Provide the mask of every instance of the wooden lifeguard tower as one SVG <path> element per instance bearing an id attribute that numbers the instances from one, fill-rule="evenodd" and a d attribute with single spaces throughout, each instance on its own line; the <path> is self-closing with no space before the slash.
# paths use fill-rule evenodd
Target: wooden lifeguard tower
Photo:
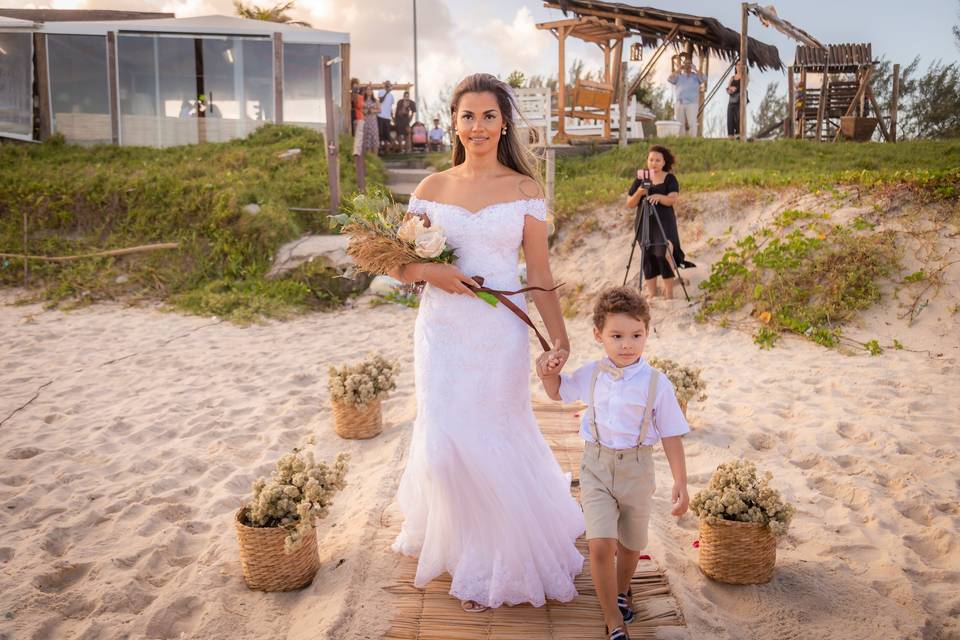
<path id="1" fill-rule="evenodd" d="M 895 143 L 899 65 L 895 65 L 891 112 L 888 117 L 882 114 L 871 86 L 875 66 L 870 43 L 827 45 L 821 48 L 798 45 L 794 63 L 788 71 L 788 132 L 801 139 L 824 140 L 837 140 L 841 138 L 864 141 L 870 139 L 878 126 L 884 140 Z"/>

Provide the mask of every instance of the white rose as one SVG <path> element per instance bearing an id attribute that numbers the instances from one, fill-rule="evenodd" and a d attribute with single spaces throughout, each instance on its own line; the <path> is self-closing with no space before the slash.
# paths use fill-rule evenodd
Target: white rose
<path id="1" fill-rule="evenodd" d="M 415 243 L 417 237 L 427 231 L 427 229 L 422 218 L 418 216 L 413 216 L 402 223 L 398 230 L 398 238 L 404 242 Z"/>
<path id="2" fill-rule="evenodd" d="M 441 228 L 435 226 L 418 235 L 415 241 L 415 252 L 419 257 L 431 259 L 435 258 L 443 252 L 446 243 L 446 239 Z"/>

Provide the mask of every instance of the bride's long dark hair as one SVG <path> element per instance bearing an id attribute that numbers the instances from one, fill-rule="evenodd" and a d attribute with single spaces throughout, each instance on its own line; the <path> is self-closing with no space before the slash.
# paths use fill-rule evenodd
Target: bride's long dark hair
<path id="1" fill-rule="evenodd" d="M 471 93 L 490 92 L 495 96 L 508 133 L 501 135 L 497 149 L 497 158 L 500 163 L 519 173 L 528 176 L 540 185 L 541 181 L 538 160 L 518 136 L 514 116 L 516 105 L 508 84 L 489 74 L 477 73 L 465 77 L 454 90 L 450 105 L 452 122 L 457 123 L 456 116 L 460 100 L 464 94 Z M 465 149 L 458 136 L 454 134 L 452 149 L 452 166 L 456 166 L 465 162 Z"/>

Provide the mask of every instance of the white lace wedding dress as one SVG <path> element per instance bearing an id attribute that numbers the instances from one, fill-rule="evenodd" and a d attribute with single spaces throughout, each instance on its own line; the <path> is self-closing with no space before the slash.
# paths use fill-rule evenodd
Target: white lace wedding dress
<path id="1" fill-rule="evenodd" d="M 415 584 L 419 588 L 446 571 L 452 576 L 451 596 L 493 607 L 528 602 L 539 607 L 548 598 L 566 602 L 576 596 L 573 579 L 582 569 L 583 559 L 573 543 L 584 530 L 583 514 L 570 493 L 569 484 L 539 430 L 532 411 L 529 386 L 530 360 L 528 327 L 501 304 L 494 308 L 476 297 L 450 294 L 427 284 L 422 296 L 414 333 L 417 412 L 408 462 L 400 483 L 398 501 L 405 520 L 392 548 L 419 558 Z M 497 203 L 474 213 L 458 206 L 411 198 L 409 211 L 427 214 L 433 224 L 443 226 L 449 244 L 457 249 L 457 265 L 467 276 L 483 276 L 487 287 L 503 290 L 519 290 L 518 257 L 526 215 L 543 221 L 547 215 L 544 200 L 536 199 Z M 522 294 L 510 298 L 525 309 Z"/>

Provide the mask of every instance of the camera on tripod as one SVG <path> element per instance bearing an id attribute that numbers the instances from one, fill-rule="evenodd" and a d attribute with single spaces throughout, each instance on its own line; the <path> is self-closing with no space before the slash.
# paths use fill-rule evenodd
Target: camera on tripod
<path id="1" fill-rule="evenodd" d="M 640 187 L 649 193 L 649 190 L 652 185 L 652 180 L 649 169 L 641 169 L 637 171 L 637 179 L 641 181 Z"/>

